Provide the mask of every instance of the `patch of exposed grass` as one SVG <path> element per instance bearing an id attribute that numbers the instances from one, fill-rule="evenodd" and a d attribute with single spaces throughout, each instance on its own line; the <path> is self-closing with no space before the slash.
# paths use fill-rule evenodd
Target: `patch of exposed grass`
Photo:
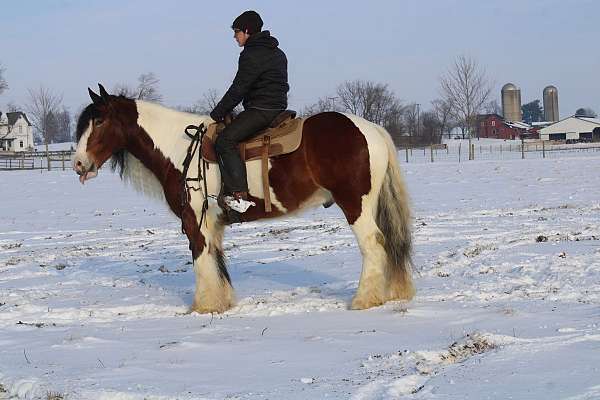
<path id="1" fill-rule="evenodd" d="M 481 354 L 496 348 L 496 345 L 483 336 L 477 333 L 466 335 L 466 340 L 452 343 L 449 347 L 447 353 L 442 353 L 441 356 L 442 360 L 448 363 L 459 363 L 477 354 Z"/>
<path id="2" fill-rule="evenodd" d="M 46 393 L 46 400 L 65 400 L 65 399 L 64 395 L 58 392 L 54 392 L 50 391 Z"/>

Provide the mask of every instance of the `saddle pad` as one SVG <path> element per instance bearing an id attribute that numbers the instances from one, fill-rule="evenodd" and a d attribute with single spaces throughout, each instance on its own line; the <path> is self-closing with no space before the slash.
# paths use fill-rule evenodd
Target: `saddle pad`
<path id="1" fill-rule="evenodd" d="M 293 152 L 299 148 L 302 137 L 303 118 L 295 118 L 283 121 L 281 124 L 274 128 L 267 128 L 248 140 L 241 143 L 238 146 L 242 160 L 249 161 L 262 158 L 263 153 L 263 147 L 265 143 L 269 143 L 268 157 L 272 157 Z M 211 163 L 215 163 L 217 159 L 216 153 L 214 147 L 214 142 L 218 134 L 217 124 L 209 125 L 208 132 L 204 135 L 202 145 L 202 156 L 204 160 Z"/>

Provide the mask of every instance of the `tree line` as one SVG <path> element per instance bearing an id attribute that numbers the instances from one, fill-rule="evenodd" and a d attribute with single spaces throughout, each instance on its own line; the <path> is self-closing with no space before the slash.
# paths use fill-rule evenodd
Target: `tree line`
<path id="1" fill-rule="evenodd" d="M 321 112 L 334 111 L 352 113 L 382 126 L 387 129 L 397 146 L 406 147 L 440 143 L 444 136 L 448 136 L 458 127 L 461 138 L 475 137 L 477 129 L 477 117 L 481 114 L 502 114 L 501 106 L 491 97 L 494 84 L 482 66 L 472 57 L 460 55 L 438 79 L 438 97 L 426 105 L 404 101 L 385 83 L 363 80 L 353 80 L 340 83 L 334 93 L 318 98 L 314 103 L 304 107 L 300 112 L 300 116 L 308 116 Z M 43 143 L 63 142 L 72 140 L 74 122 L 71 113 L 63 104 L 61 95 L 44 86 L 29 90 L 27 104 L 22 107 L 9 102 L 7 111 L 25 111 L 35 130 L 38 142 Z M 136 84 L 118 83 L 113 88 L 112 93 L 136 99 L 161 103 L 163 98 L 159 88 L 160 80 L 153 72 L 139 74 Z M 182 111 L 206 115 L 214 108 L 220 98 L 216 89 L 208 89 L 194 104 L 175 107 Z M 523 120 L 529 123 L 543 120 L 543 109 L 538 99 L 522 105 Z M 576 116 L 597 117 L 596 113 L 590 108 L 581 107 L 575 112 Z M 4 76 L 5 70 L 0 62 L 0 95 L 9 88 Z M 234 111 L 241 112 L 241 105 Z M 83 105 L 75 117 L 83 110 Z"/>

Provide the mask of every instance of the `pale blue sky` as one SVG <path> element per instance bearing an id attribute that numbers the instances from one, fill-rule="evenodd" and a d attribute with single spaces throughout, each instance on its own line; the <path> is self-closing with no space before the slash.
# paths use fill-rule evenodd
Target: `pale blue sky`
<path id="1" fill-rule="evenodd" d="M 289 59 L 290 107 L 299 109 L 320 97 L 334 93 L 336 86 L 343 81 L 358 78 L 386 83 L 404 102 L 419 102 L 425 110 L 438 94 L 438 78 L 459 54 L 466 54 L 478 59 L 495 83 L 495 96 L 499 101 L 499 90 L 504 83 L 513 82 L 521 88 L 523 102 L 540 99 L 544 86 L 552 84 L 558 87 L 561 117 L 571 114 L 579 107 L 590 107 L 600 113 L 600 54 L 598 50 L 600 1 L 591 0 L 475 1 L 352 1 L 222 1 L 218 2 L 134 0 L 75 1 L 71 0 L 39 1 L 3 2 L 0 14 L 0 57 L 10 89 L 0 96 L 0 111 L 10 101 L 22 104 L 26 102 L 28 88 L 43 84 L 64 95 L 64 102 L 73 111 L 89 101 L 86 88 L 102 81 L 108 89 L 120 82 L 135 83 L 138 74 L 152 71 L 158 75 L 165 104 L 174 106 L 194 103 L 208 88 L 215 88 L 221 93 L 227 88 L 235 73 L 239 51 L 229 28 L 233 19 L 244 10 L 255 9 L 262 15 L 265 25 L 280 42 Z"/>

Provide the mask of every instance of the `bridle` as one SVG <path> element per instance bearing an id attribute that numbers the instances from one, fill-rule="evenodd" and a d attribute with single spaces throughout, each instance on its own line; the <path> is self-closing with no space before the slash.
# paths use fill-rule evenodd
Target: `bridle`
<path id="1" fill-rule="evenodd" d="M 186 156 L 183 162 L 182 182 L 183 186 L 181 196 L 181 203 L 182 209 L 191 202 L 191 191 L 197 191 L 202 190 L 204 195 L 200 220 L 198 226 L 199 230 L 204 221 L 208 207 L 208 193 L 206 177 L 206 170 L 209 164 L 202 158 L 202 142 L 207 129 L 202 122 L 200 125 L 188 125 L 185 129 L 186 135 L 192 140 L 188 147 Z M 198 151 L 198 177 L 188 177 L 187 174 L 193 158 Z M 202 182 L 202 185 L 198 188 L 189 185 L 189 182 Z M 186 234 L 184 225 L 182 219 L 182 233 Z"/>

